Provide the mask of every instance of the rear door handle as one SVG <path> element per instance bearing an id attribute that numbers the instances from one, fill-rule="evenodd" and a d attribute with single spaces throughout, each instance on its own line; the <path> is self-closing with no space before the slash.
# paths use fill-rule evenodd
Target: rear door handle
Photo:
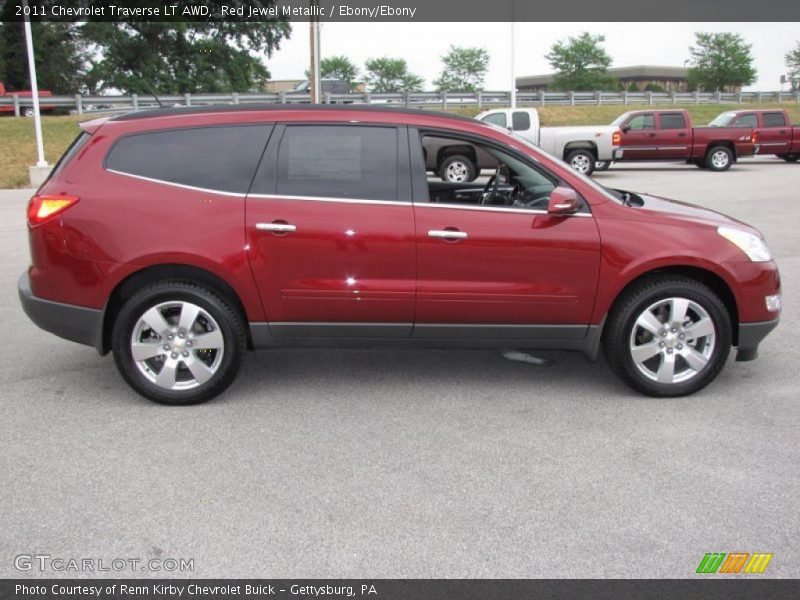
<path id="1" fill-rule="evenodd" d="M 687 133 L 679 133 L 678 136 L 679 137 L 683 138 L 687 137 Z"/>
<path id="2" fill-rule="evenodd" d="M 466 239 L 468 236 L 467 232 L 464 232 L 456 230 L 428 230 L 428 236 L 433 238 L 454 239 Z"/>
<path id="3" fill-rule="evenodd" d="M 656 133 L 651 133 L 650 132 L 649 137 L 652 138 L 656 137 Z"/>
<path id="4" fill-rule="evenodd" d="M 285 222 L 276 221 L 271 223 L 257 223 L 255 226 L 257 230 L 266 231 L 276 232 L 281 233 L 287 233 L 296 231 L 296 226 Z"/>

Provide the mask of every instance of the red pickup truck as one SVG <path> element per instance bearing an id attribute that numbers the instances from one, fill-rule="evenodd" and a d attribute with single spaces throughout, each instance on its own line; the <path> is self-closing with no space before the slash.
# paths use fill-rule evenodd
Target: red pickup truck
<path id="1" fill-rule="evenodd" d="M 754 129 L 759 141 L 759 149 L 757 154 L 773 154 L 789 162 L 797 162 L 800 158 L 800 125 L 792 126 L 788 112 L 780 109 L 762 109 L 760 110 L 743 110 L 724 112 L 719 115 L 709 124 L 713 127 L 746 127 Z"/>
<path id="2" fill-rule="evenodd" d="M 726 171 L 740 157 L 753 155 L 756 150 L 756 137 L 752 128 L 732 127 L 692 127 L 690 116 L 686 110 L 670 109 L 666 110 L 639 110 L 626 112 L 611 124 L 620 127 L 620 147 L 614 152 L 614 161 L 667 161 L 684 160 L 689 163 L 716 171 Z M 597 163 L 596 170 L 608 169 L 608 163 Z"/>
<path id="3" fill-rule="evenodd" d="M 15 94 L 21 98 L 30 98 L 33 93 L 29 90 L 8 92 L 1 81 L 0 84 L 0 98 L 12 98 Z M 0 104 L 0 115 L 14 113 L 14 108 L 13 104 Z M 26 116 L 33 116 L 33 107 L 29 105 L 23 105 L 21 108 L 21 113 Z M 48 105 L 40 104 L 40 112 L 50 112 L 55 109 L 55 105 Z M 44 97 L 52 97 L 52 92 L 45 90 L 39 90 L 39 95 L 40 99 Z"/>

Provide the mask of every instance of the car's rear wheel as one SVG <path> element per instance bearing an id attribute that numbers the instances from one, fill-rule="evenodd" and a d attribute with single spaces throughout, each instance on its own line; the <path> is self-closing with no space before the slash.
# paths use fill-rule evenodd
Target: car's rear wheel
<path id="1" fill-rule="evenodd" d="M 469 157 L 462 155 L 450 155 L 445 158 L 440 165 L 438 171 L 442 180 L 451 183 L 461 183 L 472 182 L 477 176 L 477 169 L 474 163 Z"/>
<path id="2" fill-rule="evenodd" d="M 611 368 L 631 387 L 648 395 L 660 397 L 682 396 L 696 392 L 712 381 L 720 372 L 729 354 L 732 338 L 730 317 L 724 304 L 712 290 L 696 280 L 680 277 L 658 277 L 643 281 L 624 293 L 609 317 L 604 336 L 604 351 Z"/>
<path id="3" fill-rule="evenodd" d="M 781 158 L 787 162 L 796 162 L 800 159 L 800 155 L 776 155 L 780 158 Z"/>
<path id="4" fill-rule="evenodd" d="M 728 148 L 724 146 L 716 146 L 709 150 L 706 156 L 706 166 L 713 171 L 725 171 L 729 169 L 733 163 L 734 159 L 732 151 Z"/>
<path id="5" fill-rule="evenodd" d="M 246 346 L 246 338 L 241 318 L 228 302 L 209 289 L 184 281 L 164 281 L 149 286 L 136 293 L 123 304 L 115 320 L 112 335 L 112 347 L 116 364 L 125 381 L 139 393 L 149 399 L 163 404 L 184 405 L 200 403 L 211 399 L 228 387 L 238 372 Z"/>
<path id="6" fill-rule="evenodd" d="M 584 175 L 589 176 L 594 172 L 596 159 L 593 153 L 584 149 L 579 149 L 569 152 L 565 162 L 574 170 Z"/>

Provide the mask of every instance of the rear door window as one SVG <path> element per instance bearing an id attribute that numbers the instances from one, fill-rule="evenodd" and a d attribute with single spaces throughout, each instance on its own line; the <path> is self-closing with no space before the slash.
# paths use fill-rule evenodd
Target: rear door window
<path id="1" fill-rule="evenodd" d="M 764 113 L 763 115 L 764 127 L 782 127 L 786 126 L 786 119 L 783 113 L 776 112 L 774 113 Z"/>
<path id="2" fill-rule="evenodd" d="M 686 129 L 686 123 L 684 115 L 680 113 L 662 113 L 660 116 L 660 129 Z"/>
<path id="3" fill-rule="evenodd" d="M 154 131 L 130 135 L 122 138 L 116 142 L 106 158 L 105 165 L 109 170 L 165 182 L 223 192 L 242 194 L 246 193 L 269 136 L 272 125 L 253 125 L 216 126 Z"/>
<path id="4" fill-rule="evenodd" d="M 295 196 L 345 198 L 379 200 L 396 200 L 398 196 L 398 133 L 395 127 L 349 125 L 288 125 L 278 148 L 276 193 L 280 195 Z"/>
<path id="5" fill-rule="evenodd" d="M 521 111 L 516 111 L 512 113 L 512 129 L 515 131 L 525 131 L 530 129 L 531 125 L 530 116 L 527 112 Z"/>

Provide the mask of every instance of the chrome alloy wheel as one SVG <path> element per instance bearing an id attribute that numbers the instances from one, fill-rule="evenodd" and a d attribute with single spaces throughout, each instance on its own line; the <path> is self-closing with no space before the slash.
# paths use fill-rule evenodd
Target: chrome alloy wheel
<path id="1" fill-rule="evenodd" d="M 587 156 L 583 154 L 579 154 L 571 158 L 570 165 L 573 169 L 582 174 L 587 174 L 590 170 L 592 163 L 591 159 Z"/>
<path id="2" fill-rule="evenodd" d="M 469 174 L 469 169 L 467 165 L 460 161 L 453 161 L 447 165 L 445 173 L 448 182 L 457 183 L 466 182 Z"/>
<path id="3" fill-rule="evenodd" d="M 730 160 L 729 154 L 725 151 L 719 150 L 712 154 L 711 159 L 712 164 L 715 168 L 720 169 L 725 168 L 728 164 Z"/>
<path id="4" fill-rule="evenodd" d="M 706 310 L 696 302 L 683 298 L 675 297 L 657 301 L 641 313 L 635 322 L 630 335 L 629 346 L 632 359 L 638 370 L 649 379 L 664 384 L 681 383 L 696 377 L 707 365 L 715 348 L 716 328 L 714 323 Z"/>
<path id="5" fill-rule="evenodd" d="M 131 354 L 138 369 L 150 381 L 159 387 L 169 390 L 186 390 L 196 388 L 211 379 L 219 369 L 224 352 L 224 339 L 219 325 L 209 313 L 193 303 L 182 301 L 160 303 L 146 311 L 138 320 L 133 330 L 130 343 Z"/>

